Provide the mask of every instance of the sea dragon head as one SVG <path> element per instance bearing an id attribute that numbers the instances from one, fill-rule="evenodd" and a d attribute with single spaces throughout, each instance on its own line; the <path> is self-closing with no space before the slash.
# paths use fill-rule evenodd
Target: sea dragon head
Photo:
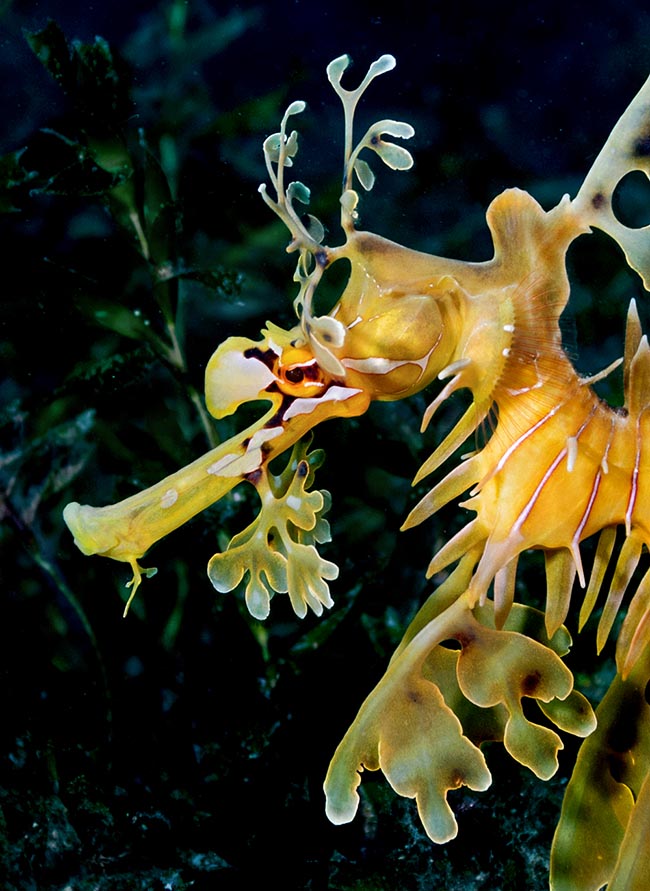
<path id="1" fill-rule="evenodd" d="M 425 387 L 447 363 L 453 351 L 445 338 L 445 297 L 457 287 L 451 276 L 455 263 L 413 251 L 372 233 L 356 231 L 358 195 L 353 186 L 355 178 L 366 191 L 372 189 L 375 179 L 369 164 L 359 155 L 368 148 L 392 169 L 407 170 L 414 163 L 409 151 L 383 137 L 411 138 L 414 129 L 403 121 L 383 120 L 374 123 L 353 148 L 353 121 L 357 103 L 373 79 L 396 66 L 394 57 L 386 54 L 372 64 L 357 90 L 345 90 L 340 82 L 350 60 L 346 55 L 336 59 L 327 66 L 328 78 L 342 101 L 345 119 L 345 144 L 341 220 L 346 242 L 334 248 L 323 245 L 324 227 L 316 217 L 296 211 L 295 201 L 306 205 L 310 199 L 309 189 L 298 180 L 285 184 L 286 173 L 298 151 L 298 131 L 287 132 L 289 119 L 305 109 L 304 101 L 292 102 L 281 121 L 280 131 L 264 140 L 264 156 L 275 199 L 262 184 L 259 190 L 264 200 L 286 225 L 292 237 L 286 252 L 299 252 L 294 279 L 300 287 L 293 304 L 299 321 L 289 332 L 269 323 L 262 342 L 230 337 L 214 354 L 206 371 L 206 393 L 209 410 L 217 417 L 225 416 L 248 399 L 268 398 L 277 402 L 281 420 L 314 413 L 312 426 L 328 417 L 362 413 L 372 400 L 401 399 Z M 346 259 L 351 264 L 348 282 L 338 302 L 327 315 L 314 315 L 313 298 L 322 276 L 335 262 Z"/>
<path id="2" fill-rule="evenodd" d="M 137 563 L 152 544 L 216 501 L 244 479 L 255 486 L 261 499 L 261 513 L 248 529 L 233 538 L 226 552 L 214 555 L 207 570 L 218 591 L 232 590 L 248 573 L 247 601 L 253 615 L 265 617 L 273 592 L 289 592 L 295 611 L 303 615 L 307 605 L 318 612 L 331 603 L 325 579 L 335 577 L 336 566 L 319 558 L 314 545 L 330 539 L 323 514 L 329 505 L 328 493 L 306 491 L 318 461 L 301 440 L 313 428 L 329 418 L 361 415 L 373 400 L 400 399 L 423 388 L 448 363 L 451 351 L 445 338 L 444 298 L 455 284 L 436 267 L 435 259 L 356 229 L 358 194 L 353 187 L 354 178 L 368 191 L 374 185 L 374 175 L 360 152 L 371 149 L 392 169 L 409 169 L 413 162 L 409 152 L 383 137 L 409 138 L 415 131 L 406 123 L 384 119 L 371 126 L 355 146 L 352 138 L 355 106 L 373 78 L 395 67 L 394 57 L 385 55 L 372 64 L 357 90 L 344 90 L 340 80 L 350 61 L 345 55 L 329 63 L 328 77 L 343 104 L 345 119 L 344 177 L 340 204 L 345 243 L 333 248 L 323 245 L 324 227 L 314 216 L 298 214 L 294 202 L 309 203 L 309 190 L 298 180 L 285 184 L 285 175 L 299 149 L 297 131 L 286 132 L 289 119 L 305 109 L 305 102 L 292 102 L 281 121 L 280 131 L 264 140 L 264 156 L 275 199 L 260 185 L 261 196 L 286 225 L 292 237 L 286 251 L 297 253 L 296 325 L 288 330 L 268 322 L 259 342 L 243 337 L 230 337 L 216 351 L 207 364 L 205 384 L 207 410 L 217 419 L 233 414 L 245 402 L 270 402 L 267 411 L 247 428 L 171 476 L 120 503 L 102 508 L 70 503 L 63 515 L 82 553 L 104 555 L 132 565 L 130 602 L 145 572 Z M 341 296 L 328 315 L 316 315 L 313 296 L 325 271 L 340 260 L 348 260 L 351 274 Z M 277 477 L 268 469 L 272 459 L 293 447 L 286 469 Z"/>

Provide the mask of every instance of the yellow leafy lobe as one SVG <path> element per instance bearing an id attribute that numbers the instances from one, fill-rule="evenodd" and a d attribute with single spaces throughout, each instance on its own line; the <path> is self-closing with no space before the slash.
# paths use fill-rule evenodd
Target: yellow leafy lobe
<path id="1" fill-rule="evenodd" d="M 282 475 L 275 476 L 265 469 L 250 478 L 260 496 L 261 506 L 258 516 L 247 528 L 233 537 L 225 551 L 214 555 L 208 565 L 208 576 L 218 592 L 232 591 L 248 573 L 245 596 L 249 611 L 255 618 L 266 619 L 270 610 L 270 601 L 274 593 L 288 593 L 295 613 L 304 618 L 309 607 L 318 615 L 333 604 L 326 581 L 336 579 L 339 571 L 336 565 L 320 557 L 314 545 L 330 541 L 329 525 L 323 516 L 329 506 L 329 492 L 305 492 L 310 470 L 304 443 L 295 446 L 289 462 Z"/>
<path id="2" fill-rule="evenodd" d="M 558 654 L 566 652 L 568 635 L 562 628 L 549 640 L 536 613 L 522 606 L 513 609 L 511 627 L 525 628 L 527 632 L 490 627 L 492 612 L 484 607 L 472 612 L 465 584 L 466 567 L 461 566 L 439 589 L 442 602 L 451 598 L 452 604 L 435 613 L 435 605 L 424 604 L 425 617 L 417 617 L 381 681 L 364 703 L 333 758 L 324 784 L 328 815 L 336 824 L 350 821 L 355 815 L 359 800 L 357 790 L 362 769 L 381 769 L 397 793 L 416 798 L 422 823 L 432 840 L 441 843 L 455 836 L 458 828 L 447 801 L 447 792 L 464 784 L 475 790 L 485 789 L 492 781 L 479 745 L 489 739 L 502 739 L 511 755 L 545 780 L 555 773 L 561 741 L 556 732 L 528 720 L 522 708 L 523 697 L 547 703 L 565 702 L 564 709 L 544 708 L 545 715 L 567 731 L 587 736 L 595 727 L 593 713 L 585 698 L 573 691 L 573 678 Z M 449 650 L 448 641 L 456 640 L 461 648 Z"/>

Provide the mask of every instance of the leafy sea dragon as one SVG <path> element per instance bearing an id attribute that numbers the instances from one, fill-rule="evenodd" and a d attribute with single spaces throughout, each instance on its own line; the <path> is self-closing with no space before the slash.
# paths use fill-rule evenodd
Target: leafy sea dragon
<path id="1" fill-rule="evenodd" d="M 299 148 L 288 121 L 306 107 L 294 101 L 284 115 L 279 132 L 265 139 L 264 154 L 274 197 L 261 185 L 261 196 L 291 231 L 288 251 L 297 253 L 297 324 L 288 331 L 268 322 L 260 341 L 232 336 L 217 349 L 206 367 L 206 403 L 214 418 L 224 418 L 248 400 L 266 400 L 269 411 L 245 430 L 147 490 L 106 508 L 68 504 L 63 515 L 80 549 L 131 564 L 131 602 L 144 572 L 139 562 L 150 546 L 245 480 L 257 489 L 261 505 L 257 519 L 209 561 L 208 574 L 217 591 L 230 591 L 246 577 L 246 602 L 254 617 L 266 618 L 273 593 L 288 593 L 297 615 L 332 605 L 328 583 L 337 577 L 337 566 L 321 558 L 315 546 L 329 539 L 327 492 L 309 491 L 314 469 L 304 435 L 327 418 L 360 416 L 373 400 L 405 399 L 439 380 L 444 383 L 424 414 L 423 431 L 440 405 L 462 387 L 471 390 L 472 404 L 419 470 L 415 484 L 439 469 L 492 413 L 497 424 L 484 446 L 464 457 L 415 505 L 403 527 L 415 526 L 469 490 L 462 506 L 475 515 L 433 558 L 427 572 L 432 577 L 456 564 L 416 615 L 382 679 L 365 703 L 335 754 L 325 782 L 328 816 L 337 824 L 354 818 L 361 771 L 381 768 L 396 792 L 415 799 L 425 830 L 436 843 L 451 839 L 458 830 L 446 793 L 462 785 L 484 791 L 492 779 L 480 744 L 501 739 L 510 754 L 544 779 L 556 772 L 561 739 L 547 724 L 586 738 L 568 789 L 552 852 L 552 887 L 564 891 L 639 889 L 650 873 L 650 711 L 645 694 L 650 672 L 650 571 L 641 577 L 617 639 L 617 676 L 595 715 L 562 659 L 572 642 L 564 625 L 576 576 L 585 591 L 578 623 L 583 626 L 594 607 L 610 560 L 614 567 L 598 628 L 597 647 L 602 650 L 650 533 L 650 354 L 633 300 L 628 313 L 623 362 L 625 406 L 616 410 L 599 400 L 591 385 L 619 363 L 588 379 L 578 375 L 562 347 L 558 321 L 570 295 L 564 255 L 572 241 L 595 226 L 616 240 L 647 289 L 650 285 L 650 227 L 627 229 L 612 212 L 612 192 L 629 171 L 650 172 L 650 79 L 619 120 L 577 194 L 546 213 L 528 193 L 512 188 L 494 199 L 486 214 L 495 250 L 491 261 L 470 263 L 419 253 L 356 227 L 358 188 L 372 189 L 375 176 L 362 153 L 373 152 L 392 169 L 409 169 L 412 155 L 391 140 L 413 136 L 407 123 L 381 119 L 355 144 L 352 130 L 357 103 L 373 79 L 396 65 L 387 54 L 374 62 L 357 90 L 342 87 L 348 56 L 330 62 L 326 73 L 345 110 L 345 148 L 341 216 L 344 244 L 325 247 L 321 222 L 296 208 L 309 202 L 309 191 L 300 181 L 284 181 Z M 518 557 L 530 547 L 544 550 L 548 600 L 543 613 L 513 602 Z M 345 258 L 351 273 L 340 298 L 328 315 L 315 315 L 313 296 L 326 269 Z M 599 533 L 592 571 L 585 573 L 579 543 Z M 538 704 L 547 722 L 535 724 L 521 706 L 523 697 Z M 269 470 L 270 461 L 291 448 L 289 462 L 278 476 Z M 624 720 L 626 742 L 612 756 Z"/>

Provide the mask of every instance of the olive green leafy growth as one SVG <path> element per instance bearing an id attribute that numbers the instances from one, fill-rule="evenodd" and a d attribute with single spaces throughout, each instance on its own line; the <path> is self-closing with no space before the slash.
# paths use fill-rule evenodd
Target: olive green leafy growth
<path id="1" fill-rule="evenodd" d="M 256 488 L 261 501 L 260 513 L 247 528 L 233 537 L 226 550 L 213 556 L 208 565 L 208 574 L 216 590 L 223 593 L 231 591 L 248 575 L 244 598 L 250 613 L 257 619 L 268 618 L 273 593 L 288 593 L 294 610 L 301 618 L 306 616 L 308 606 L 318 615 L 333 604 L 327 582 L 338 577 L 338 566 L 321 558 L 315 546 L 331 540 L 329 524 L 323 516 L 329 508 L 331 501 L 328 491 L 306 491 L 313 480 L 315 469 L 322 463 L 323 453 L 319 450 L 307 454 L 308 442 L 295 444 L 288 465 L 277 476 L 264 467 L 250 480 Z"/>
<path id="2" fill-rule="evenodd" d="M 265 201 L 286 225 L 293 237 L 286 252 L 299 251 L 299 257 L 293 279 L 301 285 L 294 303 L 296 311 L 300 317 L 303 307 L 309 308 L 312 295 L 322 273 L 322 264 L 314 263 L 313 258 L 319 249 L 325 231 L 321 222 L 311 214 L 305 214 L 306 224 L 294 207 L 294 199 L 307 206 L 310 200 L 310 189 L 299 181 L 292 181 L 285 187 L 285 168 L 293 166 L 293 159 L 298 151 L 298 133 L 294 129 L 287 135 L 287 125 L 290 117 L 303 111 L 306 107 L 305 101 L 297 100 L 290 104 L 281 121 L 280 131 L 271 135 L 264 141 L 263 148 L 266 166 L 278 200 L 271 198 L 264 183 L 259 186 L 259 191 Z"/>
<path id="3" fill-rule="evenodd" d="M 366 191 L 371 190 L 375 182 L 375 176 L 369 164 L 358 156 L 366 148 L 376 153 L 387 166 L 395 170 L 406 170 L 412 167 L 413 159 L 410 153 L 403 147 L 384 140 L 383 136 L 387 135 L 398 138 L 411 138 L 414 134 L 414 128 L 407 123 L 388 119 L 378 121 L 371 125 L 357 145 L 353 148 L 353 126 L 355 110 L 359 100 L 373 79 L 379 75 L 391 70 L 396 66 L 396 59 L 391 55 L 383 55 L 371 65 L 364 79 L 356 90 L 347 90 L 341 86 L 342 75 L 350 63 L 350 59 L 346 54 L 332 61 L 327 68 L 328 78 L 343 105 L 345 120 L 345 137 L 343 191 L 341 202 L 343 210 L 343 224 L 346 228 L 345 214 L 353 212 L 358 199 L 352 189 L 353 173 Z"/>
<path id="4" fill-rule="evenodd" d="M 650 822 L 650 708 L 647 691 L 650 677 L 650 651 L 647 646 L 625 680 L 618 673 L 596 711 L 597 728 L 581 747 L 563 802 L 561 818 L 555 832 L 551 855 L 551 879 L 553 891 L 596 891 L 606 885 L 612 891 L 636 891 L 647 886 L 650 857 L 646 830 Z"/>
<path id="5" fill-rule="evenodd" d="M 480 746 L 488 740 L 502 740 L 510 755 L 542 778 L 550 778 L 558 767 L 557 752 L 564 745 L 556 732 L 528 719 L 521 700 L 535 701 L 547 717 L 561 729 L 582 737 L 594 730 L 595 720 L 587 700 L 573 688 L 573 677 L 560 658 L 569 649 L 570 637 L 563 627 L 548 639 L 537 611 L 515 604 L 502 630 L 494 627 L 491 604 L 471 610 L 465 584 L 465 567 L 461 564 L 439 589 L 442 599 L 461 592 L 456 601 L 430 620 L 396 653 L 386 674 L 366 700 L 332 760 L 325 783 L 328 816 L 335 823 L 349 822 L 356 813 L 361 770 L 382 770 L 397 793 L 416 799 L 419 815 L 430 838 L 440 844 L 456 836 L 457 824 L 447 799 L 448 792 L 464 785 L 481 792 L 490 785 L 491 777 Z"/>
<path id="6" fill-rule="evenodd" d="M 290 104 L 281 121 L 280 131 L 271 135 L 264 141 L 263 148 L 265 160 L 270 179 L 276 193 L 277 200 L 273 200 L 268 193 L 265 184 L 260 185 L 259 190 L 263 198 L 283 221 L 294 237 L 287 251 L 305 247 L 315 251 L 324 237 L 324 227 L 313 215 L 307 215 L 309 223 L 305 225 L 293 205 L 294 199 L 306 206 L 310 200 L 310 190 L 300 181 L 292 181 L 285 187 L 285 168 L 293 166 L 293 159 L 298 151 L 298 133 L 294 129 L 287 135 L 287 125 L 290 117 L 300 113 L 306 108 L 306 102 L 298 100 Z"/>
<path id="7" fill-rule="evenodd" d="M 263 144 L 264 156 L 270 180 L 276 195 L 275 199 L 269 195 L 266 184 L 260 185 L 259 190 L 264 200 L 286 225 L 292 236 L 287 252 L 300 251 L 294 279 L 301 287 L 294 303 L 297 313 L 309 322 L 312 296 L 327 262 L 327 249 L 321 246 L 325 232 L 323 225 L 315 216 L 308 214 L 301 215 L 294 205 L 295 200 L 306 207 L 310 200 L 310 189 L 297 179 L 285 185 L 285 170 L 292 166 L 298 151 L 298 134 L 295 129 L 287 133 L 289 118 L 305 110 L 306 102 L 299 100 L 291 103 L 283 116 L 279 131 L 268 137 Z M 353 130 L 354 116 L 359 99 L 375 77 L 394 68 L 396 63 L 392 55 L 384 55 L 373 62 L 361 84 L 354 91 L 341 87 L 341 79 L 350 62 L 350 57 L 344 55 L 332 61 L 327 68 L 328 78 L 343 105 L 345 124 L 344 170 L 341 200 L 341 225 L 346 233 L 351 233 L 357 218 L 356 208 L 359 198 L 352 186 L 354 174 L 365 191 L 371 190 L 376 179 L 370 165 L 359 156 L 364 149 L 373 150 L 390 169 L 407 170 L 413 165 L 412 156 L 405 148 L 383 139 L 385 135 L 400 138 L 410 138 L 415 132 L 408 123 L 391 120 L 381 120 L 373 124 L 358 143 L 354 146 Z"/>
<path id="8" fill-rule="evenodd" d="M 287 132 L 290 117 L 303 112 L 306 106 L 303 101 L 293 101 L 282 118 L 280 129 L 265 140 L 263 148 L 268 174 L 276 195 L 275 199 L 270 196 L 264 183 L 258 188 L 264 200 L 286 225 L 293 237 L 286 250 L 299 252 L 294 278 L 300 288 L 293 304 L 301 323 L 305 340 L 309 342 L 321 367 L 333 375 L 345 375 L 345 370 L 331 348 L 342 346 L 345 330 L 340 322 L 327 316 L 315 317 L 312 311 L 313 296 L 325 269 L 336 257 L 336 250 L 322 245 L 325 230 L 321 222 L 311 214 L 300 215 L 296 209 L 295 200 L 307 207 L 311 191 L 297 179 L 285 185 L 285 170 L 292 166 L 298 151 L 298 133 L 294 130 Z M 411 155 L 403 148 L 383 139 L 384 135 L 410 139 L 414 132 L 410 124 L 382 119 L 371 126 L 360 141 L 354 147 L 353 133 L 354 115 L 359 99 L 375 77 L 395 67 L 395 58 L 386 54 L 372 64 L 360 85 L 354 91 L 341 87 L 341 79 L 350 62 L 349 56 L 345 55 L 332 61 L 327 68 L 328 78 L 343 105 L 345 123 L 344 170 L 341 200 L 341 225 L 348 239 L 352 236 L 357 216 L 358 193 L 352 188 L 353 174 L 367 191 L 373 187 L 375 178 L 370 166 L 358 156 L 367 148 L 373 151 L 392 169 L 409 169 L 413 162 Z"/>
<path id="9" fill-rule="evenodd" d="M 345 126 L 343 190 L 341 199 L 343 228 L 347 229 L 354 217 L 354 211 L 358 198 L 352 187 L 354 174 L 365 191 L 369 191 L 374 186 L 375 176 L 370 166 L 360 155 L 365 148 L 375 152 L 388 167 L 395 170 L 408 170 L 413 164 L 413 158 L 405 148 L 385 140 L 384 136 L 407 139 L 414 135 L 414 128 L 408 123 L 387 119 L 378 121 L 371 125 L 358 143 L 354 145 L 354 116 L 359 100 L 374 78 L 394 68 L 396 64 L 394 56 L 384 55 L 373 62 L 361 84 L 354 90 L 347 90 L 341 86 L 342 75 L 351 62 L 349 56 L 343 55 L 332 61 L 327 68 L 328 78 L 343 105 Z M 279 132 L 273 134 L 266 139 L 263 145 L 265 160 L 270 179 L 276 193 L 277 201 L 271 198 L 264 183 L 259 188 L 262 197 L 285 223 L 294 237 L 287 250 L 305 249 L 315 253 L 324 236 L 324 228 L 318 219 L 307 214 L 308 224 L 303 223 L 293 205 L 294 198 L 306 206 L 310 201 L 310 190 L 300 181 L 292 181 L 285 187 L 285 168 L 291 167 L 298 150 L 298 133 L 294 129 L 287 135 L 287 126 L 290 117 L 305 110 L 306 102 L 299 100 L 291 103 L 283 116 Z"/>

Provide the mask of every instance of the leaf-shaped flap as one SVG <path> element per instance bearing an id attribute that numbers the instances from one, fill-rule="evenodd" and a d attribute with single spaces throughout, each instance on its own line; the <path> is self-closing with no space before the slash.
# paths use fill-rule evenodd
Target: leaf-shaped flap
<path id="1" fill-rule="evenodd" d="M 508 752 L 542 779 L 547 779 L 554 774 L 558 767 L 557 753 L 563 746 L 559 736 L 551 730 L 528 721 L 522 711 L 521 698 L 525 696 L 548 702 L 554 698 L 564 699 L 571 691 L 573 684 L 572 675 L 554 651 L 538 642 L 516 632 L 492 630 L 475 621 L 459 639 L 462 646 L 457 672 L 460 689 L 470 701 L 481 707 L 493 707 L 503 703 L 509 714 L 504 733 L 504 743 Z"/>
<path id="2" fill-rule="evenodd" d="M 233 538 L 225 552 L 215 554 L 210 560 L 208 566 L 208 576 L 216 590 L 223 593 L 233 590 L 242 579 L 245 573 L 250 574 L 245 593 L 247 606 L 251 615 L 260 620 L 267 618 L 270 610 L 270 600 L 274 592 L 284 593 L 288 592 L 287 567 L 287 558 L 269 547 L 258 517 L 248 528 Z"/>
<path id="3" fill-rule="evenodd" d="M 558 751 L 564 747 L 558 735 L 548 728 L 530 722 L 526 719 L 521 711 L 514 711 L 506 725 L 504 737 L 504 745 L 511 756 L 534 772 L 539 778 L 546 780 L 554 775 L 558 767 Z"/>
<path id="4" fill-rule="evenodd" d="M 491 630 L 476 622 L 471 636 L 461 641 L 463 647 L 458 666 L 458 678 L 463 693 L 472 701 L 483 707 L 490 706 L 527 696 L 548 702 L 555 697 L 564 698 L 571 692 L 573 681 L 571 673 L 558 656 L 547 647 L 516 632 Z"/>
<path id="5" fill-rule="evenodd" d="M 551 855 L 551 888 L 555 891 L 597 891 L 612 878 L 622 844 L 634 845 L 633 841 L 624 840 L 636 799 L 640 798 L 650 766 L 650 708 L 645 697 L 646 685 L 650 676 L 650 650 L 646 652 L 625 682 L 617 674 L 596 712 L 598 725 L 595 731 L 582 745 L 563 802 L 561 817 L 554 837 Z M 647 816 L 640 813 L 637 820 L 646 820 Z"/>
<path id="6" fill-rule="evenodd" d="M 650 837 L 650 773 L 645 779 L 633 809 L 626 831 L 613 876 L 608 886 L 608 891 L 647 891 L 648 884 L 650 879 L 650 845 L 648 841 Z"/>
<path id="7" fill-rule="evenodd" d="M 366 191 L 370 191 L 373 187 L 375 180 L 375 176 L 372 170 L 366 161 L 358 158 L 354 164 L 354 170 L 362 186 Z"/>
<path id="8" fill-rule="evenodd" d="M 395 170 L 409 170 L 413 165 L 413 158 L 409 151 L 398 145 L 381 140 L 371 146 L 387 166 Z"/>
<path id="9" fill-rule="evenodd" d="M 403 679 L 392 672 L 387 674 L 367 700 L 336 752 L 326 776 L 327 815 L 331 821 L 338 824 L 350 821 L 355 815 L 359 800 L 357 790 L 360 770 L 381 768 L 391 785 L 399 794 L 416 799 L 419 813 L 427 833 L 434 842 L 443 843 L 456 836 L 457 828 L 456 821 L 446 799 L 447 792 L 464 784 L 476 790 L 484 790 L 490 785 L 491 777 L 482 754 L 463 734 L 459 720 L 447 706 L 437 686 L 423 678 L 411 675 Z"/>
<path id="10" fill-rule="evenodd" d="M 447 792 L 463 784 L 477 790 L 485 790 L 492 781 L 483 754 L 464 734 L 460 721 L 447 704 L 437 684 L 423 676 L 423 671 L 431 677 L 448 672 L 449 665 L 428 663 L 428 657 L 447 639 L 471 620 L 466 597 L 462 597 L 420 631 L 393 659 L 385 675 L 366 700 L 335 754 L 329 768 L 325 783 L 328 817 L 336 824 L 352 821 L 358 806 L 359 773 L 365 768 L 375 770 L 380 767 L 395 790 L 402 795 L 416 798 L 421 819 L 429 836 L 436 842 L 443 843 L 456 835 L 456 822 L 446 800 Z"/>
<path id="11" fill-rule="evenodd" d="M 318 616 L 333 603 L 326 580 L 338 578 L 338 566 L 320 557 L 314 543 L 329 540 L 329 527 L 320 515 L 329 507 L 330 499 L 318 491 L 306 492 L 306 483 L 313 478 L 313 467 L 320 463 L 321 456 L 318 451 L 312 455 L 307 453 L 307 444 L 298 442 L 294 447 L 287 466 L 277 477 L 263 469 L 255 483 L 261 502 L 259 514 L 247 528 L 233 537 L 225 552 L 215 554 L 208 563 L 208 575 L 216 590 L 223 593 L 233 590 L 247 574 L 246 603 L 251 614 L 259 619 L 267 619 L 270 609 L 270 601 L 274 593 L 288 593 L 295 613 L 303 619 L 309 606 Z"/>
<path id="12" fill-rule="evenodd" d="M 380 765 L 391 785 L 397 793 L 416 800 L 420 818 L 429 837 L 441 844 L 457 835 L 457 823 L 446 799 L 448 791 L 464 785 L 482 791 L 489 786 L 491 778 L 482 753 L 465 737 L 459 720 L 446 705 L 438 687 L 422 679 L 418 679 L 401 692 L 399 706 L 386 716 L 379 739 Z"/>
<path id="13" fill-rule="evenodd" d="M 339 571 L 337 565 L 321 558 L 313 544 L 292 543 L 287 563 L 288 575 L 288 589 L 292 606 L 295 613 L 303 619 L 307 612 L 307 607 L 311 608 L 316 615 L 322 615 L 324 606 L 329 608 L 334 604 L 326 580 L 334 580 L 338 577 Z"/>
<path id="14" fill-rule="evenodd" d="M 573 208 L 584 222 L 602 229 L 621 246 L 631 267 L 641 275 L 646 288 L 650 290 L 650 225 L 635 229 L 626 227 L 615 216 L 612 207 L 612 197 L 617 186 L 626 174 L 637 169 L 650 176 L 650 77 L 615 126 L 588 174 L 573 204 Z"/>
<path id="15" fill-rule="evenodd" d="M 539 701 L 539 706 L 542 711 L 557 727 L 566 732 L 582 737 L 587 737 L 594 731 L 597 725 L 596 717 L 590 704 L 586 697 L 577 690 L 573 690 L 564 700 L 554 699 L 547 703 Z"/>

